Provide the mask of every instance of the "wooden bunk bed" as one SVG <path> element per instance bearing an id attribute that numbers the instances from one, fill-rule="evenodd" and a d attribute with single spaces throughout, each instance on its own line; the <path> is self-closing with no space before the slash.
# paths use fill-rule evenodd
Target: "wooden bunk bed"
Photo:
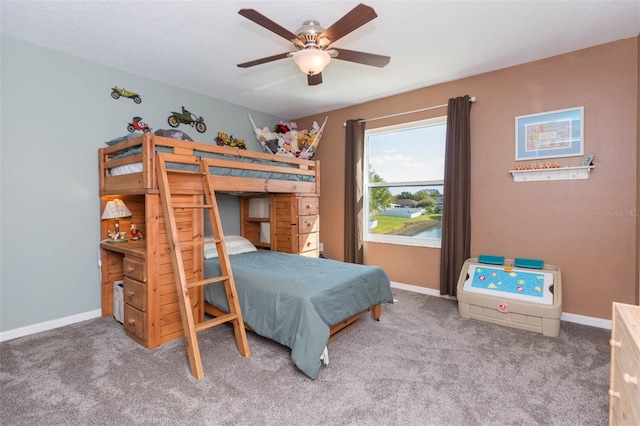
<path id="1" fill-rule="evenodd" d="M 99 171 L 100 179 L 99 186 L 101 194 L 137 194 L 158 191 L 155 161 L 155 152 L 167 152 L 190 157 L 197 156 L 217 156 L 219 166 L 233 171 L 255 171 L 264 173 L 246 177 L 228 174 L 219 176 L 215 182 L 217 191 L 223 192 L 262 193 L 303 193 L 319 195 L 319 162 L 281 156 L 208 144 L 157 136 L 150 133 L 145 133 L 139 137 L 121 141 L 99 151 Z M 122 174 L 114 175 L 113 169 L 131 168 Z M 276 178 L 271 178 L 272 174 L 276 174 Z M 136 164 L 140 166 L 137 172 Z"/>
<path id="2" fill-rule="evenodd" d="M 216 192 L 225 192 L 240 196 L 241 234 L 259 249 L 318 257 L 320 167 L 319 162 L 163 137 L 147 133 L 138 137 L 118 142 L 99 150 L 99 183 L 102 212 L 107 202 L 116 198 L 123 200 L 133 216 L 120 219 L 122 230 L 128 230 L 132 223 L 142 232 L 144 240 L 115 244 L 107 241 L 107 231 L 113 227 L 112 221 L 102 220 L 101 227 L 102 316 L 113 315 L 114 282 L 123 281 L 124 314 L 123 324 L 127 335 L 145 347 L 152 349 L 183 335 L 170 252 L 162 210 L 155 164 L 157 152 L 169 152 L 185 158 L 185 163 L 193 162 L 194 157 L 213 158 Z M 205 275 L 204 243 L 204 218 L 201 210 L 176 213 L 180 241 L 195 241 L 191 248 L 181 253 L 186 261 L 188 280 L 202 280 Z M 195 321 L 202 321 L 207 313 L 215 316 L 220 310 L 206 302 L 203 288 L 189 290 Z M 330 326 L 330 335 L 335 334 L 369 312 L 377 319 L 380 315 L 380 301 Z M 186 180 L 179 193 L 186 203 L 203 204 L 203 192 Z M 266 199 L 269 206 L 267 217 L 252 217 L 251 201 L 257 198 Z M 270 223 L 267 242 L 260 236 L 263 223 Z"/>

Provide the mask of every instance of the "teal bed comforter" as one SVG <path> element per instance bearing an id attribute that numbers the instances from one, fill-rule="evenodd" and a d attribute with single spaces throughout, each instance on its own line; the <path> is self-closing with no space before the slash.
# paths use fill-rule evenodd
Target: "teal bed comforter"
<path id="1" fill-rule="evenodd" d="M 329 338 L 330 327 L 362 311 L 380 303 L 393 303 L 389 278 L 382 268 L 263 250 L 229 256 L 244 322 L 258 334 L 291 348 L 291 357 L 295 365 L 311 379 L 316 379 L 321 365 L 321 356 Z M 224 311 L 228 311 L 228 306 L 222 285 L 213 284 L 205 287 L 205 298 L 207 302 Z M 205 277 L 220 276 L 219 262 L 217 258 L 205 260 Z"/>

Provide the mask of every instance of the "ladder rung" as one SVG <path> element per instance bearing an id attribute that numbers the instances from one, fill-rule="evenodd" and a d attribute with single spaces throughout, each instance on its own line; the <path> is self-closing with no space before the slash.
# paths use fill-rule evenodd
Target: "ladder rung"
<path id="1" fill-rule="evenodd" d="M 188 288 L 192 288 L 202 286 L 209 284 L 221 282 L 222 282 L 227 280 L 231 278 L 228 276 L 218 276 L 220 277 L 216 277 L 207 279 L 201 281 L 197 281 L 192 283 L 187 283 L 186 286 Z"/>
<path id="2" fill-rule="evenodd" d="M 184 251 L 185 248 L 190 248 L 194 246 L 215 243 L 219 243 L 223 241 L 219 238 L 217 239 L 213 238 L 215 239 L 204 239 L 199 243 L 194 240 L 192 240 L 180 241 L 175 244 L 176 248 Z"/>
<path id="3" fill-rule="evenodd" d="M 179 242 L 175 242 L 175 247 L 176 251 L 183 251 L 191 248 L 196 245 L 196 241 L 177 241 Z"/>
<path id="4" fill-rule="evenodd" d="M 214 205 L 206 204 L 178 204 L 174 203 L 173 206 L 174 209 L 186 208 L 199 209 L 203 209 L 214 208 Z"/>
<path id="5" fill-rule="evenodd" d="M 238 349 L 242 356 L 249 357 L 250 353 L 232 272 L 226 254 L 220 258 L 221 276 L 200 280 L 203 274 L 202 270 L 192 271 L 195 275 L 194 282 L 188 283 L 183 251 L 201 252 L 203 243 L 214 243 L 222 252 L 226 251 L 222 237 L 223 233 L 213 184 L 209 169 L 199 157 L 173 154 L 158 153 L 156 165 L 159 191 L 174 275 L 183 331 L 192 375 L 198 379 L 203 379 L 202 365 L 196 332 L 228 322 L 233 322 L 233 329 Z M 189 289 L 219 282 L 224 282 L 230 313 L 196 324 L 190 301 Z M 193 235 L 189 241 L 180 241 L 180 229 L 176 220 L 176 215 L 191 209 L 197 212 L 208 208 L 213 232 L 211 236 Z M 183 198 L 182 195 L 192 195 L 182 188 L 173 194 L 171 190 L 171 182 L 180 183 L 180 176 L 169 179 L 169 174 L 181 174 L 201 177 L 201 186 L 193 186 L 197 190 L 201 188 L 207 204 L 201 204 L 202 198 Z M 199 165 L 200 171 L 167 169 L 166 164 L 173 161 L 193 165 Z M 193 262 L 195 267 L 203 265 Z M 189 183 L 195 179 L 188 178 Z"/>
<path id="6" fill-rule="evenodd" d="M 204 321 L 195 325 L 195 330 L 200 331 L 219 325 L 223 323 L 232 321 L 238 319 L 238 315 L 231 313 Z"/>
<path id="7" fill-rule="evenodd" d="M 213 238 L 215 239 L 204 239 L 200 242 L 193 240 L 180 241 L 176 243 L 175 242 L 176 249 L 178 249 L 182 251 L 191 247 L 201 245 L 213 243 L 217 243 L 222 242 L 222 239 L 217 239 Z"/>

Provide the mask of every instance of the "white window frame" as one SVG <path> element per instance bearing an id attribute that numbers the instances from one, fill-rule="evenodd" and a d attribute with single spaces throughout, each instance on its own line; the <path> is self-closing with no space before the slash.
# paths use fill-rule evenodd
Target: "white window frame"
<path id="1" fill-rule="evenodd" d="M 437 248 L 441 248 L 441 238 L 425 238 L 405 236 L 385 235 L 369 233 L 369 196 L 370 188 L 383 187 L 432 186 L 442 186 L 444 194 L 444 175 L 442 180 L 438 180 L 399 182 L 391 182 L 369 183 L 369 137 L 382 134 L 444 124 L 446 127 L 447 117 L 445 116 L 373 129 L 369 130 L 365 130 L 365 134 L 363 172 L 363 192 L 364 200 L 363 241 L 371 242 Z"/>

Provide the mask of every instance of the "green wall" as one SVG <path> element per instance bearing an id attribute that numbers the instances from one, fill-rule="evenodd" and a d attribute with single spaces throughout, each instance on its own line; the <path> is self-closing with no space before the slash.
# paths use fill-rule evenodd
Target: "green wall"
<path id="1" fill-rule="evenodd" d="M 276 123 L 280 118 L 111 68 L 76 58 L 2 35 L 0 39 L 1 76 L 0 215 L 0 340 L 8 340 L 19 329 L 33 331 L 100 315 L 100 272 L 98 264 L 99 223 L 100 219 L 97 164 L 97 151 L 106 141 L 127 134 L 126 126 L 133 116 L 140 116 L 153 130 L 170 128 L 166 122 L 170 112 L 183 106 L 206 119 L 207 131 L 201 134 L 185 124 L 178 128 L 197 141 L 212 143 L 219 130 L 245 140 L 249 149 L 260 150 L 246 113 L 250 113 L 257 123 Z M 221 203 L 222 219 L 227 233 L 238 231 L 237 200 L 227 196 Z M 136 104 L 130 99 L 113 100 L 109 94 L 115 84 L 141 94 L 142 104 Z"/>

